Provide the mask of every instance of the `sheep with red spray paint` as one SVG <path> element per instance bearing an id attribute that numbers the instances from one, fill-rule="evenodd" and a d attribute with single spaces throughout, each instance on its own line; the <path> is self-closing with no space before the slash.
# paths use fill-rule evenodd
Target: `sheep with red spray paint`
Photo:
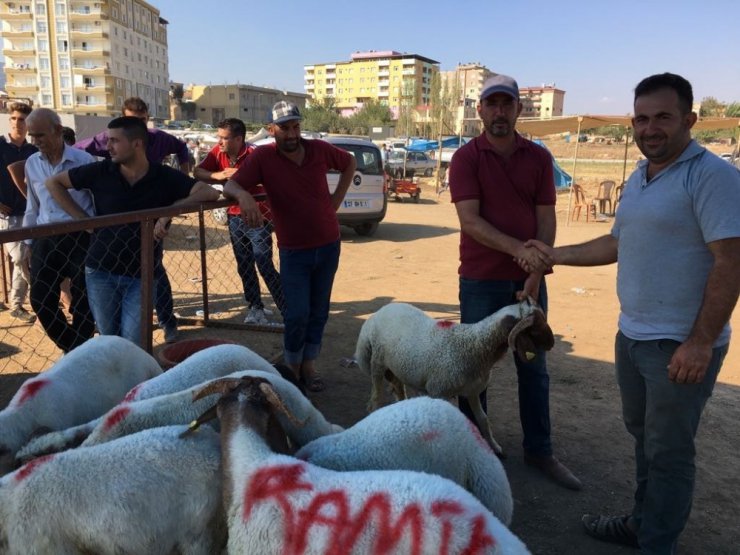
<path id="1" fill-rule="evenodd" d="M 427 554 L 516 555 L 529 553 L 523 543 L 517 538 L 476 499 L 458 485 L 441 477 L 412 471 L 372 471 L 340 472 L 324 469 L 288 456 L 276 454 L 270 430 L 274 426 L 273 415 L 280 411 L 290 418 L 290 413 L 267 381 L 254 378 L 244 378 L 237 380 L 217 380 L 199 392 L 196 398 L 218 391 L 223 394 L 219 402 L 193 425 L 192 430 L 217 414 L 221 422 L 222 460 L 224 472 L 223 497 L 229 532 L 228 553 L 279 553 L 285 555 L 347 553 L 371 555 L 389 553 Z"/>
<path id="2" fill-rule="evenodd" d="M 220 552 L 226 541 L 221 499 L 220 438 L 214 430 L 205 429 L 195 437 L 182 438 L 186 425 L 147 430 L 97 446 L 80 448 L 39 458 L 0 479 L 0 553 L 4 555 L 80 554 L 117 555 L 124 553 L 154 555 L 209 555 Z"/>
<path id="3" fill-rule="evenodd" d="M 91 339 L 63 356 L 48 371 L 26 381 L 16 393 L 6 408 L 0 412 L 0 473 L 4 474 L 16 467 L 15 458 L 17 451 L 35 435 L 53 430 L 61 430 L 96 418 L 121 401 L 130 389 L 141 382 L 161 374 L 161 368 L 154 358 L 131 342 L 118 336 L 101 336 Z"/>
<path id="4" fill-rule="evenodd" d="M 432 397 L 447 398 L 460 396 L 466 398 L 476 418 L 476 422 L 482 435 L 498 456 L 504 453 L 493 437 L 488 419 L 480 404 L 479 395 L 489 384 L 494 364 L 506 353 L 508 346 L 515 350 L 519 355 L 528 359 L 539 349 L 550 350 L 554 344 L 554 337 L 541 308 L 530 298 L 503 308 L 475 324 L 459 324 L 435 320 L 414 306 L 403 303 L 389 303 L 373 314 L 362 326 L 356 347 L 355 357 L 360 368 L 370 376 L 372 384 L 368 410 L 376 410 L 380 405 L 384 378 L 389 381 L 397 399 L 406 399 L 405 387 L 409 386 Z"/>
<path id="5" fill-rule="evenodd" d="M 426 397 L 418 397 L 393 404 L 379 409 L 343 432 L 318 438 L 298 450 L 295 457 L 322 467 L 338 471 L 361 470 L 413 470 L 439 475 L 455 482 L 471 493 L 508 527 L 511 521 L 513 509 L 511 488 L 504 467 L 475 427 L 456 407 L 443 400 Z"/>
<path id="6" fill-rule="evenodd" d="M 272 365 L 258 354 L 244 346 L 232 344 L 223 344 L 204 349 L 193 354 L 166 372 L 134 386 L 126 393 L 123 399 L 127 403 L 144 400 L 179 392 L 209 380 L 227 375 L 239 370 L 256 369 L 276 373 Z M 61 451 L 80 445 L 95 430 L 103 425 L 102 418 L 96 418 L 83 424 L 43 435 L 32 440 L 19 450 L 17 457 L 22 463 L 42 455 Z M 190 420 L 180 421 L 174 413 L 179 408 L 172 408 L 172 400 L 168 399 L 164 406 L 157 410 L 163 423 L 189 423 Z M 182 403 L 190 410 L 189 398 Z M 173 412 L 172 417 L 167 416 L 167 411 Z M 126 409 L 122 407 L 118 414 L 123 413 Z"/>

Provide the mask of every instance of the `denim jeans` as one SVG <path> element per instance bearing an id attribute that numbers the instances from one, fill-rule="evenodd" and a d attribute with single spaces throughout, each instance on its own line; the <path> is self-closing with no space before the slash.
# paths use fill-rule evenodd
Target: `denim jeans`
<path id="1" fill-rule="evenodd" d="M 284 358 L 286 364 L 300 364 L 305 360 L 315 360 L 319 355 L 324 328 L 328 320 L 331 292 L 336 271 L 338 267 L 341 245 L 339 241 L 320 247 L 308 249 L 280 249 L 280 273 L 286 304 L 284 315 Z"/>
<path id="2" fill-rule="evenodd" d="M 711 394 L 728 346 L 715 348 L 704 380 L 697 384 L 679 384 L 669 380 L 667 366 L 680 343 L 669 339 L 638 341 L 630 339 L 618 332 L 615 343 L 615 356 L 617 380 L 620 388 L 625 426 L 635 440 L 636 476 L 637 485 L 633 515 L 638 527 L 638 539 L 642 555 L 670 555 L 675 552 L 677 540 L 688 519 L 692 503 L 695 478 L 695 437 L 703 409 Z"/>
<path id="3" fill-rule="evenodd" d="M 141 278 L 137 277 L 119 275 L 86 267 L 85 274 L 89 303 L 101 335 L 116 335 L 126 338 L 141 347 Z"/>
<path id="4" fill-rule="evenodd" d="M 154 247 L 153 278 L 153 302 L 156 312 L 159 325 L 163 328 L 176 326 L 176 319 L 174 313 L 173 298 L 171 286 L 169 279 L 163 264 L 163 241 L 157 241 Z"/>
<path id="5" fill-rule="evenodd" d="M 13 263 L 12 275 L 10 276 L 11 286 L 9 300 L 11 310 L 21 309 L 24 302 L 29 288 L 30 279 L 29 266 L 29 258 L 30 250 L 24 241 L 8 242 L 4 246 Z M 0 230 L 15 229 L 22 227 L 22 223 L 23 215 L 15 216 L 0 216 Z"/>
<path id="6" fill-rule="evenodd" d="M 528 454 L 539 457 L 552 455 L 550 434 L 549 397 L 549 377 L 546 366 L 546 356 L 544 351 L 537 351 L 535 357 L 530 361 L 524 361 L 515 352 L 513 355 L 517 371 L 520 420 L 523 432 L 523 448 Z M 504 307 L 518 302 L 515 293 L 523 289 L 524 281 L 490 280 L 474 280 L 461 277 L 459 297 L 462 323 L 476 323 Z M 538 303 L 547 314 L 547 292 L 544 278 L 540 286 Z M 466 399 L 458 397 L 458 403 L 461 411 L 474 423 L 475 419 Z M 480 395 L 481 405 L 487 413 L 486 389 Z"/>
<path id="7" fill-rule="evenodd" d="M 279 274 L 275 268 L 273 261 L 272 236 L 272 224 L 268 223 L 262 227 L 254 228 L 249 227 L 239 215 L 228 215 L 228 221 L 231 243 L 237 265 L 237 270 L 242 282 L 245 300 L 250 308 L 265 308 L 261 299 L 260 285 L 255 267 L 255 263 L 281 314 L 285 315 L 285 301 Z"/>
<path id="8" fill-rule="evenodd" d="M 85 284 L 84 262 L 90 235 L 85 231 L 35 239 L 31 246 L 31 276 L 30 299 L 32 307 L 50 339 L 65 353 L 77 347 L 93 336 L 95 325 L 92 313 L 89 306 Z M 62 280 L 70 278 L 72 300 L 70 308 L 73 323 L 68 322 L 59 305 Z"/>

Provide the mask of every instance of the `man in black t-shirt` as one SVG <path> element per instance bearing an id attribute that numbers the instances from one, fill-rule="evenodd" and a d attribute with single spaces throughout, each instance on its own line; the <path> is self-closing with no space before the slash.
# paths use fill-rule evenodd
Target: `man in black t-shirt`
<path id="1" fill-rule="evenodd" d="M 67 189 L 90 190 L 93 196 L 97 215 L 106 215 L 162 207 L 171 205 L 216 200 L 220 194 L 208 185 L 166 166 L 149 163 L 146 156 L 147 128 L 139 118 L 123 116 L 112 120 L 108 126 L 108 145 L 110 159 L 76 168 L 52 177 L 46 183 L 48 190 L 60 206 L 75 218 L 80 219 L 87 216 L 69 195 Z M 104 335 L 119 335 L 140 345 L 141 339 L 141 268 L 140 223 L 134 223 L 96 229 L 92 236 L 85 264 L 86 282 L 89 300 L 100 333 Z M 163 240 L 169 218 L 160 218 L 155 225 L 154 234 L 156 240 Z"/>

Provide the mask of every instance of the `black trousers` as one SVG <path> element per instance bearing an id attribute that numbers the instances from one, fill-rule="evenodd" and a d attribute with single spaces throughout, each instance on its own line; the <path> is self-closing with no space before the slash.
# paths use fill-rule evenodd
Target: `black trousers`
<path id="1" fill-rule="evenodd" d="M 95 325 L 86 294 L 84 264 L 90 235 L 84 231 L 51 237 L 46 237 L 34 240 L 31 247 L 31 263 L 30 274 L 31 278 L 30 299 L 32 307 L 50 339 L 65 353 L 80 345 L 93 336 Z M 70 309 L 72 316 L 71 325 L 59 306 L 60 299 L 61 283 L 65 278 L 70 278 L 72 300 Z"/>

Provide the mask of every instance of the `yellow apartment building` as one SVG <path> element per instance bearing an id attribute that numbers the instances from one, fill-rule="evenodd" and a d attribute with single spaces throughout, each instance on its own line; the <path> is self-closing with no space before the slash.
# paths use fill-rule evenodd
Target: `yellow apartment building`
<path id="1" fill-rule="evenodd" d="M 141 0 L 0 0 L 0 32 L 6 82 L 5 87 L 9 96 L 30 98 L 36 106 L 48 107 L 63 113 L 105 116 L 119 115 L 123 99 L 137 95 L 148 103 L 152 117 L 167 119 L 169 111 L 169 91 L 167 21 L 161 17 L 158 9 Z"/>
<path id="2" fill-rule="evenodd" d="M 336 107 L 341 115 L 347 116 L 362 108 L 367 101 L 377 101 L 390 108 L 395 119 L 404 107 L 424 112 L 431 101 L 431 86 L 433 77 L 439 70 L 439 62 L 417 54 L 409 54 L 392 51 L 353 52 L 349 61 L 343 61 L 308 65 L 304 66 L 304 88 L 311 102 L 319 102 L 326 98 L 333 98 Z"/>

